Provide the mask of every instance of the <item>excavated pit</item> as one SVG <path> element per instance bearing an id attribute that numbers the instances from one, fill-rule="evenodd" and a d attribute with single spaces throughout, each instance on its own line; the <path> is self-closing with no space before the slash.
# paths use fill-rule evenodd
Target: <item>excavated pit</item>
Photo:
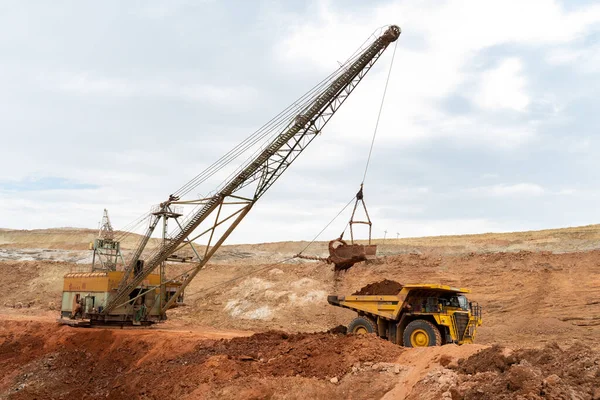
<path id="1" fill-rule="evenodd" d="M 399 254 L 369 265 L 359 264 L 338 278 L 324 264 L 308 263 L 267 269 L 227 287 L 205 290 L 224 280 L 246 273 L 247 264 L 207 266 L 203 280 L 194 280 L 191 291 L 203 295 L 186 299 L 189 306 L 171 310 L 168 323 L 153 329 L 125 330 L 73 329 L 54 325 L 62 289 L 62 277 L 72 264 L 46 261 L 0 261 L 0 270 L 5 276 L 6 290 L 0 296 L 0 399 L 67 398 L 256 399 L 352 398 L 357 399 L 524 399 L 600 399 L 599 346 L 596 339 L 600 333 L 599 301 L 600 250 L 555 252 L 545 251 L 479 252 Z M 435 282 L 472 289 L 469 299 L 484 306 L 484 324 L 478 331 L 476 344 L 422 349 L 400 349 L 380 339 L 335 335 L 328 333 L 295 335 L 284 332 L 312 332 L 347 323 L 356 315 L 349 310 L 329 306 L 325 300 L 329 293 L 396 294 L 400 284 L 387 291 L 380 281 L 384 277 L 402 277 L 404 282 Z M 239 329 L 262 333 L 255 337 Z M 343 326 L 331 331 L 343 333 Z M 231 340 L 221 340 L 238 336 L 248 336 Z M 562 238 L 559 242 L 567 251 Z"/>
<path id="2" fill-rule="evenodd" d="M 327 332 L 317 333 L 290 334 L 279 331 L 269 331 L 248 336 L 212 340 L 189 334 L 157 330 L 118 330 L 60 327 L 53 323 L 5 321 L 0 332 L 0 398 L 30 399 L 39 398 L 164 398 L 227 398 L 223 391 L 230 385 L 251 385 L 255 382 L 282 379 L 294 379 L 305 383 L 311 381 L 327 383 L 333 378 L 341 380 L 356 365 L 394 361 L 405 350 L 386 341 L 370 336 L 349 336 Z M 205 397 L 197 397 L 193 393 L 199 388 L 203 388 Z"/>
<path id="3" fill-rule="evenodd" d="M 277 330 L 226 339 L 208 339 L 205 332 L 191 331 L 77 329 L 46 322 L 5 320 L 0 327 L 0 399 L 43 399 L 98 398 L 129 399 L 139 398 L 184 399 L 340 398 L 370 399 L 375 398 L 406 398 L 410 400 L 459 399 L 597 399 L 600 393 L 600 353 L 579 341 L 567 347 L 552 343 L 541 348 L 511 350 L 501 346 L 484 347 L 451 345 L 424 349 L 404 349 L 372 336 L 339 335 L 328 332 L 307 334 L 289 334 Z"/>

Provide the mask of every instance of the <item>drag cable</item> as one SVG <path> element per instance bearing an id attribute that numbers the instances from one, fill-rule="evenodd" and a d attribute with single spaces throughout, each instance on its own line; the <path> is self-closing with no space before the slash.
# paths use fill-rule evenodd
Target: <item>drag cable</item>
<path id="1" fill-rule="evenodd" d="M 241 275 L 235 277 L 226 281 L 219 283 L 207 288 L 202 289 L 191 294 L 186 294 L 185 297 L 194 296 L 202 292 L 206 292 L 218 287 L 263 271 L 276 266 L 287 262 L 297 257 L 292 256 L 277 262 L 260 268 L 251 272 Z M 354 200 L 354 196 L 337 214 L 301 251 L 297 254 L 300 254 L 307 250 L 318 238 L 345 210 Z"/>

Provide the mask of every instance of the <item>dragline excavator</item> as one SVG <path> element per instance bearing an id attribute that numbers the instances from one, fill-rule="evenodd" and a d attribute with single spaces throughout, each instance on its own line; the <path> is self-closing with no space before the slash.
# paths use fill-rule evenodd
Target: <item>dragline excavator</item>
<path id="1" fill-rule="evenodd" d="M 399 26 L 391 25 L 381 29 L 343 64 L 340 68 L 242 143 L 248 143 L 269 138 L 261 148 L 206 198 L 188 200 L 183 198 L 208 176 L 200 174 L 153 210 L 146 231 L 127 262 L 121 269 L 70 273 L 65 276 L 61 314 L 61 321 L 75 325 L 125 324 L 144 325 L 166 319 L 166 312 L 178 300 L 186 287 L 201 270 L 256 203 L 298 156 L 316 137 L 380 57 L 389 45 L 397 40 L 401 32 Z M 184 247 L 191 250 L 195 256 L 193 267 L 177 278 L 167 280 L 164 269 L 165 262 Z M 147 248 L 155 229 L 162 225 L 163 240 L 153 251 Z M 235 148 L 204 172 L 210 173 L 235 156 Z M 167 219 L 176 222 L 175 231 L 167 235 Z M 182 206 L 195 207 L 184 217 L 181 210 Z M 199 239 L 204 241 L 203 246 L 197 245 Z"/>

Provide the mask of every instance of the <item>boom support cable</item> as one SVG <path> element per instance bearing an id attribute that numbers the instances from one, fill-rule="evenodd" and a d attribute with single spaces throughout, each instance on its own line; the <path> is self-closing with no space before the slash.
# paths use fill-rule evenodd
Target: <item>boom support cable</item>
<path id="1" fill-rule="evenodd" d="M 317 135 L 362 80 L 391 42 L 396 41 L 401 33 L 399 26 L 391 25 L 364 50 L 359 53 L 351 64 L 344 65 L 334 73 L 335 79 L 320 88 L 289 108 L 292 119 L 288 121 L 276 121 L 275 126 L 283 125 L 284 129 L 272 138 L 263 149 L 225 183 L 199 205 L 193 214 L 189 215 L 175 235 L 150 254 L 140 272 L 129 277 L 129 271 L 144 249 L 158 221 L 158 217 L 152 218 L 151 223 L 129 266 L 127 271 L 120 283 L 117 291 L 101 313 L 106 316 L 124 299 L 162 262 L 199 226 L 216 213 L 215 225 L 219 218 L 219 214 L 228 197 L 235 197 L 235 193 L 255 181 L 259 181 L 253 198 L 243 198 L 247 203 L 225 232 L 221 233 L 191 274 L 175 292 L 175 297 L 184 290 L 187 285 L 203 267 L 250 210 L 252 206 L 292 163 L 296 158 Z M 223 167 L 220 161 L 214 168 L 202 173 L 183 187 L 160 206 L 162 210 L 168 209 L 170 203 L 179 201 L 178 193 L 189 192 L 208 176 Z M 255 139 L 266 136 L 274 131 L 270 127 L 251 135 Z M 237 156 L 236 150 L 221 160 L 227 163 Z M 162 308 L 163 312 L 172 304 L 174 297 Z M 246 142 L 239 147 L 248 149 L 250 143 Z M 311 246 L 315 239 L 306 246 Z M 344 208 L 351 204 L 352 199 Z M 156 217 L 160 213 L 153 213 Z"/>
<path id="2" fill-rule="evenodd" d="M 388 87 L 393 66 L 397 45 L 397 40 L 394 46 L 394 48 L 388 73 L 380 105 L 367 160 L 361 184 L 361 194 L 362 192 L 362 186 L 365 181 L 375 141 Z M 245 274 L 240 275 L 228 280 L 189 294 L 186 294 L 186 297 L 194 296 L 233 282 L 276 266 L 287 262 L 297 257 L 298 256 L 292 256 L 272 264 L 260 268 Z M 319 237 L 348 207 L 355 199 L 354 195 L 351 200 L 341 209 L 333 219 L 328 222 L 325 226 L 298 254 L 299 255 L 308 249 Z M 345 232 L 349 224 L 349 222 L 344 230 Z"/>
<path id="3" fill-rule="evenodd" d="M 363 188 L 370 162 L 374 145 L 383 108 L 388 87 L 393 66 L 398 41 L 396 41 L 394 48 L 382 97 L 374 130 L 373 134 L 362 180 L 359 191 L 356 196 L 356 200 L 352 216 L 339 237 L 342 238 L 349 227 L 352 238 L 352 242 L 354 241 L 353 236 L 352 227 L 354 215 L 359 201 L 361 201 L 365 211 L 368 220 L 369 230 L 369 245 L 371 242 L 371 223 L 363 197 Z"/>
<path id="4" fill-rule="evenodd" d="M 221 170 L 227 165 L 260 141 L 268 137 L 271 139 L 272 135 L 276 135 L 281 128 L 289 122 L 290 118 L 296 115 L 312 103 L 319 97 L 332 81 L 344 73 L 350 64 L 359 58 L 361 51 L 372 37 L 376 37 L 376 33 L 381 31 L 388 26 L 382 26 L 374 31 L 339 68 L 316 85 L 301 97 L 261 127 L 251 135 L 245 139 L 179 189 L 172 194 L 175 196 L 180 197 L 184 196 Z M 252 154 L 232 175 L 253 159 Z M 259 153 L 260 149 L 254 154 Z"/>
<path id="5" fill-rule="evenodd" d="M 239 143 L 197 175 L 173 193 L 174 196 L 183 197 L 220 171 L 226 166 L 252 147 L 266 138 L 270 141 L 274 135 L 276 135 L 283 125 L 288 123 L 291 117 L 297 114 L 317 98 L 330 83 L 345 71 L 348 66 L 359 57 L 361 52 L 372 39 L 376 37 L 389 26 L 385 25 L 374 30 L 372 33 L 338 69 L 325 78 L 302 96 L 261 127 L 248 137 Z M 120 239 L 123 239 L 134 231 L 144 219 L 150 217 L 149 212 L 143 215 L 133 221 L 127 226 L 121 229 Z M 260 147 L 228 177 L 230 177 L 246 165 L 260 150 Z"/>
<path id="6" fill-rule="evenodd" d="M 191 180 L 173 194 L 180 197 L 187 194 L 196 187 L 218 172 L 225 166 L 266 137 L 278 132 L 281 127 L 289 122 L 290 118 L 296 115 L 314 101 L 332 81 L 344 72 L 346 67 L 356 59 L 359 55 L 355 55 L 358 50 L 348 60 L 333 73 L 328 76 L 297 100 L 228 152 Z M 239 167 L 243 168 L 244 164 Z"/>

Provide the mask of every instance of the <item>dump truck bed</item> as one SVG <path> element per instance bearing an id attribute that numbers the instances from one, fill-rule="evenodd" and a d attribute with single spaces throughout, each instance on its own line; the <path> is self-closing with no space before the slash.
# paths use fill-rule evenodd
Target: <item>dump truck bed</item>
<path id="1" fill-rule="evenodd" d="M 369 313 L 383 318 L 392 320 L 397 319 L 407 295 L 411 290 L 430 290 L 438 292 L 445 292 L 461 294 L 470 293 L 470 290 L 463 288 L 458 288 L 440 284 L 408 284 L 403 286 L 397 295 L 350 295 L 344 296 L 332 295 L 328 296 L 328 303 L 335 306 L 346 308 L 359 312 Z"/>
<path id="2" fill-rule="evenodd" d="M 397 295 L 356 295 L 344 296 L 330 295 L 327 299 L 329 304 L 336 306 L 350 309 L 356 311 L 361 311 L 382 317 L 386 319 L 396 319 L 398 315 L 404 299 Z"/>

